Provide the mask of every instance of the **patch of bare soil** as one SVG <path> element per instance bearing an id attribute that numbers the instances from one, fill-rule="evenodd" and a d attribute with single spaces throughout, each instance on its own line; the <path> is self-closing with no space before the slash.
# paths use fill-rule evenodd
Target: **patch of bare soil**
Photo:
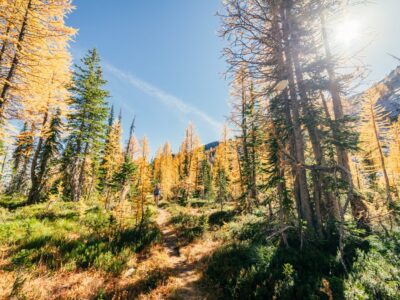
<path id="1" fill-rule="evenodd" d="M 148 280 L 146 281 L 146 275 L 140 276 L 141 280 L 133 285 L 124 286 L 119 292 L 115 293 L 113 299 L 191 299 L 196 300 L 211 299 L 199 282 L 203 271 L 205 267 L 205 260 L 221 243 L 208 238 L 204 238 L 182 248 L 177 248 L 178 243 L 175 228 L 169 224 L 170 214 L 164 210 L 160 210 L 157 218 L 157 222 L 163 234 L 163 244 L 157 249 L 158 253 L 153 253 L 146 263 L 157 271 L 160 280 L 157 285 L 151 287 L 151 290 L 141 291 L 137 295 L 135 292 L 140 286 L 145 289 L 153 282 L 147 282 L 152 278 L 147 275 Z M 146 274 L 152 274 L 152 271 L 148 269 Z M 157 258 L 160 263 L 156 264 Z"/>

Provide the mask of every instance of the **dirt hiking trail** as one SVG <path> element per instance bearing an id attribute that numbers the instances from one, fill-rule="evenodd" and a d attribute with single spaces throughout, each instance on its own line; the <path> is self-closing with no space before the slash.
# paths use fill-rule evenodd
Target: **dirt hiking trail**
<path id="1" fill-rule="evenodd" d="M 189 245 L 181 249 L 178 248 L 178 237 L 175 229 L 169 222 L 171 216 L 170 213 L 163 209 L 160 209 L 156 221 L 162 233 L 163 238 L 162 245 L 163 250 L 167 255 L 170 275 L 167 286 L 169 285 L 173 286 L 172 294 L 163 296 L 170 299 L 191 299 L 196 300 L 209 299 L 202 289 L 198 282 L 201 276 L 203 266 L 202 259 L 210 253 L 204 246 L 196 243 Z M 152 299 L 152 295 L 148 295 Z"/>

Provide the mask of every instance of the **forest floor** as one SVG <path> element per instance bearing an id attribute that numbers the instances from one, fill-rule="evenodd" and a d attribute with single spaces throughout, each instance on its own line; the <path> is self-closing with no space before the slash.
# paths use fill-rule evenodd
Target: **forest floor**
<path id="1" fill-rule="evenodd" d="M 5 209 L 0 211 L 5 221 L 0 229 L 0 237 L 6 241 L 8 236 L 13 237 L 13 242 L 0 248 L 0 299 L 108 299 L 112 300 L 137 299 L 213 299 L 212 295 L 202 283 L 203 272 L 207 266 L 207 259 L 222 243 L 212 232 L 202 229 L 201 233 L 189 238 L 181 236 L 186 229 L 191 235 L 196 229 L 198 224 L 185 224 L 186 228 L 172 219 L 182 215 L 194 217 L 197 221 L 206 212 L 214 211 L 212 207 L 193 208 L 170 205 L 157 209 L 153 208 L 152 220 L 160 232 L 160 237 L 156 243 L 129 257 L 125 266 L 118 276 L 94 267 L 84 268 L 69 268 L 67 261 L 63 261 L 61 251 L 52 241 L 57 241 L 59 236 L 68 244 L 87 240 L 86 229 L 82 227 L 82 220 L 78 219 L 78 206 L 73 203 L 61 203 L 51 209 L 51 215 L 45 205 L 39 205 L 32 208 L 22 208 L 14 211 Z M 61 265 L 53 266 L 46 253 L 54 253 L 56 262 L 62 261 Z M 19 254 L 24 253 L 22 267 L 14 267 Z M 29 260 L 37 253 L 42 253 L 38 262 Z"/>
<path id="2" fill-rule="evenodd" d="M 293 234 L 290 241 L 291 247 L 280 247 L 279 243 L 267 242 L 264 236 L 276 227 L 264 218 L 268 213 L 267 208 L 256 211 L 252 214 L 239 214 L 234 202 L 225 204 L 223 211 L 214 201 L 194 198 L 184 203 L 163 201 L 160 208 L 155 207 L 149 194 L 145 221 L 140 223 L 132 210 L 124 210 L 127 215 L 120 215 L 118 211 L 106 211 L 99 202 L 67 202 L 59 201 L 51 205 L 43 203 L 28 206 L 14 198 L 0 197 L 0 299 L 84 299 L 97 300 L 166 299 L 176 300 L 185 299 L 247 299 L 251 297 L 259 299 L 309 299 L 311 294 L 316 299 L 326 299 L 324 290 L 334 292 L 334 299 L 399 299 L 399 235 L 397 231 L 392 234 L 372 235 L 366 239 L 349 226 L 352 236 L 346 240 L 346 260 L 351 276 L 346 275 L 335 251 L 326 251 L 332 247 L 332 241 L 328 240 L 312 245 L 299 255 L 297 235 Z"/>
<path id="3" fill-rule="evenodd" d="M 200 282 L 203 270 L 206 266 L 205 260 L 220 244 L 220 242 L 211 240 L 207 238 L 198 240 L 186 246 L 179 248 L 179 243 L 176 229 L 170 224 L 171 214 L 166 210 L 160 209 L 156 221 L 160 228 L 163 236 L 162 246 L 160 250 L 166 256 L 167 260 L 168 269 L 166 270 L 168 279 L 164 284 L 158 287 L 147 295 L 141 296 L 145 299 L 211 299 Z"/>
<path id="4" fill-rule="evenodd" d="M 129 279 L 122 279 L 116 284 L 120 287 L 108 293 L 106 299 L 165 299 L 182 300 L 191 299 L 196 300 L 213 299 L 213 296 L 208 293 L 206 287 L 202 284 L 201 280 L 204 270 L 207 266 L 207 258 L 221 245 L 221 241 L 216 240 L 207 234 L 189 243 L 180 246 L 181 242 L 178 236 L 178 230 L 171 222 L 172 215 L 168 210 L 159 208 L 156 220 L 162 234 L 162 241 L 148 253 L 144 253 L 138 257 L 138 267 L 135 271 L 135 274 Z M 194 215 L 200 213 L 195 209 L 190 209 L 190 213 Z"/>

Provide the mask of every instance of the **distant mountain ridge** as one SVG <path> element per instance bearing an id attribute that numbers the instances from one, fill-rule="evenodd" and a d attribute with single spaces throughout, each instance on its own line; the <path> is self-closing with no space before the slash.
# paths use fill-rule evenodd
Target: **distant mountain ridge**
<path id="1" fill-rule="evenodd" d="M 389 92 L 382 97 L 378 100 L 377 104 L 382 106 L 389 115 L 392 120 L 397 118 L 400 113 L 400 66 L 399 66 L 380 82 L 383 83 L 389 88 Z"/>
<path id="2" fill-rule="evenodd" d="M 400 65 L 392 71 L 384 78 L 380 81 L 376 83 L 372 86 L 368 88 L 370 88 L 379 84 L 384 84 L 387 88 L 388 91 L 377 101 L 377 104 L 381 106 L 388 113 L 390 118 L 392 121 L 397 119 L 400 113 Z M 365 92 L 362 92 L 348 99 L 351 105 L 350 114 L 354 114 L 358 115 L 361 110 L 361 99 Z"/>
<path id="3" fill-rule="evenodd" d="M 211 149 L 218 147 L 219 143 L 218 141 L 214 141 L 204 145 L 204 150 L 209 151 Z"/>

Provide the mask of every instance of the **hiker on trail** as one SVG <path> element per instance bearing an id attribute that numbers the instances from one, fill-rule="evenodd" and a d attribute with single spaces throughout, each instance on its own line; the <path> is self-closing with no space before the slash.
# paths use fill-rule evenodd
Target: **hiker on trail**
<path id="1" fill-rule="evenodd" d="M 154 197 L 154 201 L 155 201 L 157 207 L 159 206 L 159 202 L 161 194 L 160 188 L 158 184 L 157 184 L 155 188 L 153 193 Z"/>

